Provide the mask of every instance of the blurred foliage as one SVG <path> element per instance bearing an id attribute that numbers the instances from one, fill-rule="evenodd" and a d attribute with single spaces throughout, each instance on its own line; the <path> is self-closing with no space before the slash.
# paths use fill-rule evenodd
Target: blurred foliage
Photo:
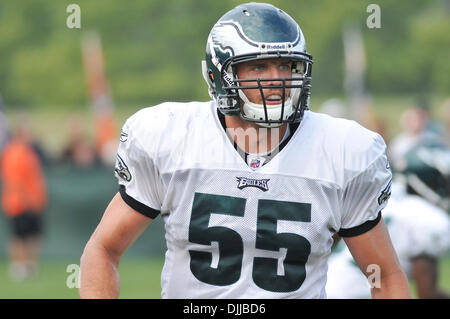
<path id="1" fill-rule="evenodd" d="M 204 100 L 208 98 L 206 87 L 201 75 L 201 63 L 204 53 L 206 39 L 213 24 L 227 11 L 243 1 L 229 0 L 218 1 L 196 0 L 135 0 L 131 1 L 109 0 L 35 0 L 29 1 L 1 0 L 0 5 L 0 91 L 9 109 L 15 106 L 42 107 L 72 107 L 87 104 L 81 49 L 82 36 L 91 30 L 100 33 L 105 55 L 106 73 L 117 105 L 149 105 L 168 100 L 175 101 Z M 314 57 L 313 94 L 343 94 L 343 56 L 342 29 L 349 25 L 359 26 L 364 36 L 368 62 L 367 79 L 368 90 L 373 94 L 406 94 L 410 93 L 447 94 L 450 90 L 450 18 L 449 0 L 411 0 L 407 1 L 379 0 L 375 2 L 381 7 L 381 29 L 370 29 L 366 26 L 367 6 L 374 1 L 296 0 L 273 0 L 273 4 L 288 12 L 300 25 L 306 37 L 308 50 Z M 70 29 L 66 26 L 67 6 L 76 2 L 81 8 L 81 29 Z"/>

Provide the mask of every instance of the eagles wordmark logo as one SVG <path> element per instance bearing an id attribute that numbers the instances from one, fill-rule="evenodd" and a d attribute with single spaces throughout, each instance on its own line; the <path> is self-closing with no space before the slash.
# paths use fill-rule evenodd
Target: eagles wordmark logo
<path id="1" fill-rule="evenodd" d="M 254 187 L 259 189 L 265 192 L 269 190 L 268 183 L 269 179 L 251 179 L 244 177 L 236 177 L 236 178 L 238 182 L 237 188 L 241 190 L 244 188 L 249 187 Z"/>

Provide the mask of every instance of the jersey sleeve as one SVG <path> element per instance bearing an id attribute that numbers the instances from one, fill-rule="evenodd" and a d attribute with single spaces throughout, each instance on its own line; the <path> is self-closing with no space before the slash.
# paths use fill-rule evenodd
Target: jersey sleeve
<path id="1" fill-rule="evenodd" d="M 139 112 L 129 118 L 122 128 L 115 166 L 115 175 L 118 180 L 121 198 L 131 207 L 142 214 L 152 219 L 157 217 L 161 209 L 161 185 L 158 169 L 155 163 L 154 154 L 151 150 L 145 149 L 140 140 L 141 135 L 147 136 L 150 134 L 145 131 L 145 125 L 140 124 L 139 116 Z"/>
<path id="2" fill-rule="evenodd" d="M 386 205 L 391 193 L 392 175 L 385 151 L 386 151 L 386 145 L 380 135 L 374 134 L 372 138 L 372 142 L 366 152 L 358 153 L 358 156 L 353 156 L 352 161 L 356 163 L 354 166 L 362 166 L 366 168 L 356 172 L 346 185 L 344 190 L 341 223 L 341 227 L 338 234 L 343 237 L 350 237 L 360 235 L 375 227 L 381 219 L 381 211 Z"/>

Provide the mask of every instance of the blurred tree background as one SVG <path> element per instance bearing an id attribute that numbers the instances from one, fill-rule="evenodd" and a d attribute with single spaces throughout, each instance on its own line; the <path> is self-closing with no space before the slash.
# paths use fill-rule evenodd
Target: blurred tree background
<path id="1" fill-rule="evenodd" d="M 212 26 L 222 14 L 243 1 L 227 0 L 220 1 L 192 0 L 136 0 L 127 2 L 115 0 L 62 0 L 58 1 L 40 0 L 27 1 L 1 0 L 0 5 L 0 92 L 4 99 L 7 111 L 13 108 L 64 108 L 70 110 L 88 104 L 82 65 L 81 42 L 84 33 L 94 30 L 100 34 L 105 54 L 106 72 L 116 106 L 150 105 L 167 100 L 177 101 L 204 100 L 208 98 L 199 63 L 203 59 L 206 38 Z M 314 56 L 313 95 L 343 95 L 343 57 L 342 30 L 346 25 L 353 24 L 361 28 L 367 53 L 367 88 L 373 94 L 448 94 L 450 90 L 450 62 L 450 37 L 449 0 L 411 0 L 407 1 L 381 0 L 376 2 L 381 8 L 381 29 L 370 29 L 366 26 L 367 6 L 373 1 L 295 0 L 274 0 L 273 4 L 283 9 L 299 22 L 306 36 L 308 51 Z M 81 29 L 70 29 L 65 25 L 68 14 L 65 9 L 71 2 L 81 6 Z"/>

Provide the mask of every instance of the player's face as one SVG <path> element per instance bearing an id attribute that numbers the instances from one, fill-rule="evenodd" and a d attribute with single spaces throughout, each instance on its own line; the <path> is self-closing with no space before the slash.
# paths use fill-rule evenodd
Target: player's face
<path id="1" fill-rule="evenodd" d="M 257 60 L 244 63 L 238 64 L 236 70 L 238 79 L 261 79 L 292 78 L 292 73 L 291 68 L 292 64 L 290 60 L 284 59 L 269 59 L 267 60 Z M 268 106 L 272 105 L 281 104 L 282 102 L 283 88 L 264 88 L 263 92 L 266 103 Z M 258 104 L 263 104 L 263 99 L 259 89 L 244 89 L 243 92 L 251 102 Z M 265 81 L 261 82 L 262 86 L 278 86 L 282 85 L 282 81 L 270 80 L 272 81 Z M 241 82 L 239 86 L 258 86 L 257 82 Z M 285 101 L 289 97 L 290 89 L 285 89 Z M 289 85 L 289 81 L 284 84 Z"/>

